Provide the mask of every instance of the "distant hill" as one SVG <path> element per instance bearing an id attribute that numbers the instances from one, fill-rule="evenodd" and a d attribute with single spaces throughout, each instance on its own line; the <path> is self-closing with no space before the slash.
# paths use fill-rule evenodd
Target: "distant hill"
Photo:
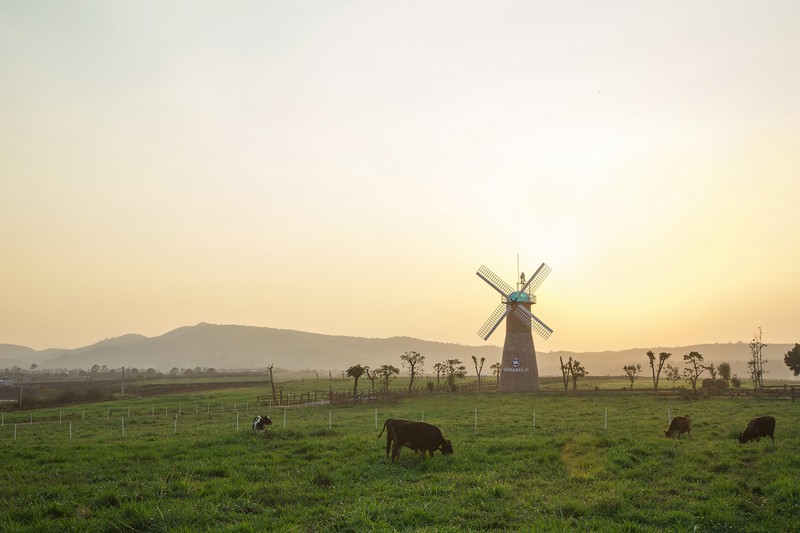
<path id="1" fill-rule="evenodd" d="M 412 349 L 426 356 L 428 373 L 435 362 L 458 358 L 472 371 L 471 355 L 487 358 L 483 373 L 489 373 L 488 366 L 500 360 L 502 347 L 490 345 L 473 346 L 422 340 L 409 337 L 371 338 L 326 335 L 292 330 L 234 325 L 215 325 L 202 323 L 194 326 L 182 327 L 153 338 L 135 334 L 104 340 L 78 349 L 51 349 L 38 351 L 22 346 L 0 345 L 0 368 L 20 367 L 28 369 L 33 362 L 41 368 L 89 368 L 96 364 L 110 368 L 135 367 L 141 369 L 153 368 L 164 371 L 174 368 L 259 369 L 271 364 L 287 371 L 316 370 L 322 372 L 343 370 L 355 364 L 378 366 L 390 363 L 400 368 L 400 355 Z M 748 344 L 741 343 L 709 344 L 679 347 L 654 347 L 602 352 L 538 352 L 539 373 L 544 376 L 559 375 L 559 357 L 579 359 L 592 376 L 621 375 L 623 364 L 642 363 L 642 379 L 647 379 L 649 372 L 646 353 L 650 349 L 657 354 L 664 351 L 674 354 L 668 363 L 683 368 L 682 356 L 693 350 L 704 355 L 706 362 L 730 362 L 734 373 L 745 379 L 747 375 L 746 362 L 749 357 Z M 791 372 L 783 363 L 783 356 L 794 344 L 773 344 L 764 349 L 767 378 L 792 378 Z"/>

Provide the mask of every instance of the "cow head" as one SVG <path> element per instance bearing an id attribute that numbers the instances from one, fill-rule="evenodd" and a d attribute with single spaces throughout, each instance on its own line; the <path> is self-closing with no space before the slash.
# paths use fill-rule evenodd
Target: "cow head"
<path id="1" fill-rule="evenodd" d="M 451 441 L 447 440 L 446 440 L 444 444 L 442 444 L 441 449 L 442 453 L 447 455 L 452 454 L 453 454 L 453 449 Z"/>
<path id="2" fill-rule="evenodd" d="M 749 441 L 750 440 L 750 436 L 747 431 L 746 431 L 739 433 L 738 439 L 740 443 L 745 443 Z"/>

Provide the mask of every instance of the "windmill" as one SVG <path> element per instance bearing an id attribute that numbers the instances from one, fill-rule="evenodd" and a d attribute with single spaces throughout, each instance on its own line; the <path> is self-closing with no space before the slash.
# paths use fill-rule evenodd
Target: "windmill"
<path id="1" fill-rule="evenodd" d="M 531 313 L 531 306 L 536 303 L 535 291 L 553 269 L 543 263 L 526 282 L 524 272 L 520 277 L 515 290 L 498 276 L 482 265 L 476 274 L 501 295 L 501 302 L 477 333 L 486 341 L 505 319 L 506 323 L 506 335 L 503 350 L 498 389 L 505 392 L 539 391 L 539 377 L 535 350 L 532 335 L 533 329 L 546 340 L 553 330 Z"/>

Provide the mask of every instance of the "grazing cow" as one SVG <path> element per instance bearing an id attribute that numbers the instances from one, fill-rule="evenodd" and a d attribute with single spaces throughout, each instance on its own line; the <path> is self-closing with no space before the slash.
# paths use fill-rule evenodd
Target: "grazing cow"
<path id="1" fill-rule="evenodd" d="M 761 437 L 769 436 L 774 443 L 774 430 L 776 421 L 774 417 L 770 416 L 762 416 L 751 420 L 744 431 L 740 433 L 738 438 L 740 443 L 745 443 L 751 440 L 759 441 Z"/>
<path id="2" fill-rule="evenodd" d="M 385 430 L 386 432 L 386 454 L 387 460 L 389 457 L 389 453 L 391 445 L 394 439 L 394 433 L 393 428 L 397 425 L 406 423 L 411 421 L 400 419 L 388 418 L 385 422 L 381 431 L 378 436 L 379 439 Z"/>
<path id="3" fill-rule="evenodd" d="M 405 422 L 392 425 L 393 438 L 392 461 L 400 457 L 400 447 L 405 446 L 420 454 L 420 461 L 424 457 L 426 450 L 432 458 L 435 451 L 440 449 L 443 454 L 453 454 L 453 448 L 450 441 L 444 439 L 439 428 L 433 425 L 422 422 Z"/>
<path id="4" fill-rule="evenodd" d="M 268 425 L 272 425 L 274 423 L 269 416 L 265 415 L 258 415 L 253 419 L 252 428 L 253 431 L 262 430 Z"/>
<path id="5" fill-rule="evenodd" d="M 689 415 L 677 416 L 673 417 L 665 434 L 666 437 L 673 437 L 677 435 L 681 438 L 683 433 L 687 433 L 690 437 L 691 425 L 691 421 Z"/>

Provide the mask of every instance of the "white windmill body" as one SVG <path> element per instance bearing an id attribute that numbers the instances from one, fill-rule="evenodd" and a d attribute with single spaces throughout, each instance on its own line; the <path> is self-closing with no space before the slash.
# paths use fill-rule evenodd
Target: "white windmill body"
<path id="1" fill-rule="evenodd" d="M 539 391 L 539 374 L 532 334 L 534 330 L 545 339 L 554 331 L 531 313 L 531 306 L 536 303 L 535 291 L 552 269 L 543 262 L 534 275 L 526 282 L 523 273 L 515 290 L 485 266 L 481 266 L 476 274 L 493 288 L 501 294 L 501 302 L 477 333 L 486 341 L 505 318 L 506 322 L 506 333 L 499 377 L 498 390 L 505 392 Z"/>

